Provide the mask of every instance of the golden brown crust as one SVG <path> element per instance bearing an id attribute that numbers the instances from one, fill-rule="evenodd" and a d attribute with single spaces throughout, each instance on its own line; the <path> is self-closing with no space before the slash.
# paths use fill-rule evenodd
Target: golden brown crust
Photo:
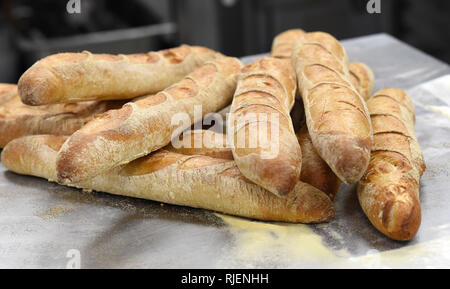
<path id="1" fill-rule="evenodd" d="M 374 76 L 372 71 L 369 66 L 363 63 L 359 62 L 355 62 L 349 64 L 350 79 L 353 85 L 364 99 L 367 100 L 371 97 L 374 83 Z"/>
<path id="2" fill-rule="evenodd" d="M 350 80 L 353 85 L 363 98 L 366 100 L 372 95 L 373 86 L 374 82 L 374 76 L 372 70 L 366 64 L 359 62 L 349 63 Z M 274 39 L 272 45 L 271 56 L 279 58 L 290 59 L 294 48 L 299 39 L 304 36 L 306 32 L 300 29 L 292 29 L 283 32 L 277 35 Z M 297 94 L 297 98 L 299 98 L 301 94 Z"/>
<path id="3" fill-rule="evenodd" d="M 304 125 L 300 131 L 296 134 L 302 150 L 302 168 L 300 180 L 311 185 L 327 194 L 331 200 L 334 200 L 339 189 L 340 181 L 324 160 L 318 155 L 314 147 L 306 125 Z"/>
<path id="4" fill-rule="evenodd" d="M 206 62 L 220 56 L 217 52 L 201 47 L 183 45 L 175 48 L 142 54 L 122 55 L 92 54 L 88 52 L 76 53 L 62 53 L 49 56 L 37 62 L 24 73 L 19 81 L 19 93 L 24 103 L 30 105 L 41 105 L 55 103 L 66 103 L 90 100 L 128 99 L 147 94 L 155 93 L 162 90 L 181 79 L 186 75 Z"/>
<path id="5" fill-rule="evenodd" d="M 5 167 L 14 172 L 19 174 L 30 175 L 44 178 L 50 181 L 56 181 L 56 157 L 58 149 L 62 146 L 63 142 L 69 137 L 65 136 L 39 135 L 33 135 L 31 136 L 26 136 L 15 139 L 8 143 L 3 150 L 1 156 L 2 163 Z"/>
<path id="6" fill-rule="evenodd" d="M 270 56 L 278 58 L 290 59 L 291 57 L 293 48 L 299 38 L 305 35 L 305 31 L 298 29 L 291 29 L 283 32 L 279 34 L 274 38 L 272 43 L 271 54 Z"/>
<path id="7" fill-rule="evenodd" d="M 414 133 L 414 110 L 412 102 L 404 91 L 397 89 L 383 89 L 375 94 L 368 102 L 368 107 L 370 112 L 374 130 L 374 140 L 371 158 L 368 169 L 358 185 L 358 197 L 362 208 L 373 225 L 384 234 L 396 240 L 410 240 L 417 233 L 421 220 L 421 213 L 419 197 L 419 181 L 425 169 L 425 164 L 421 150 Z"/>
<path id="8" fill-rule="evenodd" d="M 364 100 L 354 88 L 350 81 L 347 56 L 344 49 L 335 38 L 326 33 L 320 32 L 306 33 L 297 43 L 292 56 L 292 63 L 296 71 L 299 89 L 304 103 L 307 124 L 314 146 L 319 154 L 341 180 L 347 183 L 356 183 L 361 177 L 368 165 L 372 140 L 372 130 L 367 109 Z"/>
<path id="9" fill-rule="evenodd" d="M 208 113 L 216 111 L 226 106 L 231 100 L 235 88 L 237 75 L 241 67 L 241 62 L 237 58 L 221 57 L 204 65 L 188 75 L 181 81 L 155 95 L 151 95 L 126 104 L 119 110 L 112 110 L 98 116 L 72 135 L 64 145 L 59 154 L 57 163 L 58 179 L 60 183 L 77 182 L 89 178 L 154 151 L 166 145 L 171 141 L 172 133 L 179 129 L 185 129 L 192 125 L 194 118 L 194 105 L 202 105 L 202 116 Z M 179 123 L 171 119 L 176 113 L 185 113 L 189 118 L 188 122 Z"/>
<path id="10" fill-rule="evenodd" d="M 12 99 L 16 97 L 18 93 L 17 92 L 17 85 L 14 84 L 0 83 L 0 105 L 3 105 L 7 103 Z"/>
<path id="11" fill-rule="evenodd" d="M 231 113 L 228 122 L 228 134 L 233 141 L 232 149 L 235 162 L 245 177 L 273 193 L 282 196 L 286 194 L 294 188 L 300 177 L 301 163 L 301 149 L 297 141 L 289 113 L 294 103 L 296 87 L 295 82 L 295 74 L 289 61 L 270 57 L 265 57 L 243 68 L 239 78 L 231 107 Z M 250 143 L 256 139 L 259 141 L 252 147 Z M 277 135 L 276 140 L 272 142 L 272 135 Z M 261 129 L 263 125 L 266 129 Z"/>
<path id="12" fill-rule="evenodd" d="M 84 182 L 72 185 L 80 188 L 101 191 L 109 193 L 153 200 L 173 204 L 207 209 L 234 215 L 263 220 L 312 223 L 330 220 L 334 215 L 334 209 L 331 201 L 324 193 L 305 183 L 298 182 L 294 190 L 282 198 L 278 197 L 245 179 L 238 169 L 233 161 L 213 158 L 206 156 L 187 156 L 160 150 Z M 2 154 L 2 161 L 7 168 L 17 173 L 37 176 L 53 180 L 56 175 L 56 159 L 58 146 L 64 141 L 64 137 L 44 136 L 29 136 L 12 141 L 7 145 Z"/>
<path id="13" fill-rule="evenodd" d="M 102 113 L 110 109 L 117 108 L 123 105 L 123 101 L 92 101 L 69 104 L 60 104 L 37 106 L 29 106 L 22 103 L 17 91 L 17 86 L 10 84 L 0 84 L 0 147 L 4 147 L 11 140 L 22 136 L 38 134 L 68 135 L 72 134 L 90 120 L 95 113 Z"/>

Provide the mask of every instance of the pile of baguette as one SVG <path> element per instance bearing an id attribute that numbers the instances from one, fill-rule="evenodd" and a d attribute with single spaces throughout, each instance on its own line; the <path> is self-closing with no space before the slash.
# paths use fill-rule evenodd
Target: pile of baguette
<path id="1" fill-rule="evenodd" d="M 419 181 L 425 169 L 422 153 L 414 133 L 414 108 L 411 99 L 400 89 L 386 88 L 372 95 L 374 77 L 370 68 L 362 63 L 349 63 L 345 50 L 333 36 L 322 32 L 307 33 L 297 28 L 278 34 L 273 41 L 271 54 L 244 67 L 238 59 L 225 56 L 207 48 L 184 45 L 162 51 L 128 55 L 92 54 L 88 52 L 51 55 L 37 62 L 22 75 L 17 85 L 0 84 L 0 145 L 3 149 L 1 159 L 4 166 L 15 173 L 40 177 L 68 186 L 204 209 L 261 220 L 310 223 L 329 221 L 335 216 L 333 204 L 341 182 L 357 185 L 357 196 L 363 210 L 373 225 L 384 234 L 396 240 L 409 240 L 417 233 L 421 220 Z M 276 133 L 279 151 L 273 158 L 264 157 L 267 147 L 260 143 L 251 148 L 229 145 L 240 138 L 250 142 L 249 132 L 259 125 L 270 125 L 271 120 L 254 119 L 254 115 L 263 114 L 277 115 L 279 123 Z M 196 105 L 201 105 L 201 119 L 211 113 L 229 111 L 225 134 L 205 129 L 191 130 L 192 125 L 201 120 L 195 112 Z M 173 124 L 173 117 L 180 112 L 190 117 L 181 126 Z M 200 146 L 173 146 L 173 134 L 179 133 L 178 141 L 184 144 L 202 143 Z M 301 117 L 294 117 L 294 103 L 299 109 Z"/>

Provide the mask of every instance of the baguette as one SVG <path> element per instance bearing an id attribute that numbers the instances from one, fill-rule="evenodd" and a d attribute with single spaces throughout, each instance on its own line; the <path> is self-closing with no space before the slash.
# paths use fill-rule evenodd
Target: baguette
<path id="1" fill-rule="evenodd" d="M 373 87 L 374 77 L 372 70 L 366 64 L 359 62 L 349 63 L 350 80 L 353 85 L 364 99 L 367 100 L 372 94 Z M 290 59 L 292 56 L 292 52 L 298 40 L 306 34 L 303 30 L 299 29 L 292 29 L 283 32 L 277 35 L 274 39 L 272 45 L 271 56 L 284 59 Z M 297 94 L 297 98 L 301 97 Z"/>
<path id="2" fill-rule="evenodd" d="M 111 110 L 95 118 L 71 136 L 62 147 L 59 153 L 57 163 L 58 181 L 64 184 L 81 181 L 107 171 L 116 166 L 127 163 L 135 159 L 165 146 L 171 141 L 173 133 L 180 129 L 184 130 L 194 124 L 194 105 L 202 105 L 201 116 L 218 110 L 226 106 L 231 101 L 236 84 L 237 75 L 242 65 L 238 59 L 229 57 L 221 57 L 207 63 L 190 74 L 178 83 L 155 95 L 146 96 L 135 101 L 125 104 L 120 110 Z M 181 124 L 173 122 L 172 117 L 177 113 L 182 113 L 189 118 Z"/>
<path id="3" fill-rule="evenodd" d="M 296 185 L 295 189 L 284 198 L 279 198 L 244 178 L 233 161 L 212 158 L 205 156 L 188 156 L 161 150 L 114 169 L 84 182 L 72 185 L 82 189 L 101 191 L 113 194 L 153 200 L 166 203 L 207 209 L 224 213 L 262 220 L 311 223 L 327 221 L 335 215 L 332 202 L 325 194 L 309 185 L 301 182 Z M 42 177 L 53 181 L 57 178 L 56 169 L 57 151 L 64 141 L 66 137 L 48 136 L 32 136 L 14 140 L 7 145 L 2 154 L 2 162 L 7 168 L 16 173 Z"/>
<path id="4" fill-rule="evenodd" d="M 372 224 L 382 233 L 395 240 L 410 240 L 417 232 L 421 222 L 421 210 L 419 196 L 420 179 L 426 168 L 422 153 L 414 132 L 414 108 L 411 100 L 404 91 L 397 89 L 383 89 L 369 99 L 368 104 L 374 131 L 374 138 L 371 157 L 368 169 L 359 183 L 357 188 L 360 205 Z"/>
<path id="5" fill-rule="evenodd" d="M 290 59 L 292 55 L 292 51 L 295 44 L 299 39 L 305 35 L 305 31 L 301 29 L 291 29 L 283 32 L 277 35 L 274 39 L 272 43 L 271 51 L 270 56 L 277 58 L 286 59 Z"/>
<path id="6" fill-rule="evenodd" d="M 92 54 L 88 52 L 76 53 L 62 53 L 49 56 L 37 62 L 26 71 L 21 77 L 18 84 L 19 88 L 19 93 L 24 103 L 30 105 L 41 105 L 55 103 L 67 103 L 90 100 L 100 100 L 127 99 L 158 92 L 180 80 L 189 73 L 206 62 L 217 57 L 218 53 L 206 48 L 184 45 L 175 48 L 142 54 L 120 55 L 98 54 Z"/>
<path id="7" fill-rule="evenodd" d="M 372 70 L 366 64 L 359 62 L 354 62 L 349 64 L 350 79 L 353 85 L 363 98 L 367 100 L 371 97 L 374 83 L 374 76 Z"/>
<path id="8" fill-rule="evenodd" d="M 111 109 L 118 108 L 123 105 L 124 101 L 91 101 L 72 104 L 58 104 L 39 106 L 29 106 L 22 103 L 17 91 L 17 86 L 10 84 L 0 84 L 0 147 L 4 147 L 10 140 L 27 135 L 40 134 L 69 135 L 76 131 L 92 118 L 94 114 L 101 113 Z"/>
<path id="9" fill-rule="evenodd" d="M 294 188 L 300 177 L 301 165 L 301 149 L 296 138 L 292 122 L 289 113 L 294 103 L 296 87 L 295 74 L 289 61 L 269 57 L 265 57 L 243 68 L 239 76 L 238 84 L 235 92 L 228 121 L 227 130 L 231 141 L 234 160 L 242 173 L 246 178 L 279 196 L 284 196 Z M 253 146 L 250 143 L 257 140 Z M 273 117 L 278 117 L 274 121 Z"/>
<path id="10" fill-rule="evenodd" d="M 305 124 L 300 131 L 296 135 L 302 150 L 302 168 L 300 177 L 300 181 L 309 184 L 325 193 L 333 201 L 339 189 L 340 181 L 324 161 L 318 155 L 313 146 Z M 182 138 L 183 144 L 188 144 L 193 145 L 196 140 L 197 142 L 196 148 L 174 148 L 171 144 L 163 149 L 170 151 L 187 155 L 204 155 L 219 158 L 233 160 L 231 149 L 227 144 L 226 135 L 208 130 L 195 130 L 184 134 Z"/>
<path id="11" fill-rule="evenodd" d="M 292 62 L 297 74 L 298 86 L 303 100 L 307 125 L 313 143 L 318 153 L 327 163 L 333 171 L 343 182 L 351 184 L 360 180 L 368 165 L 372 140 L 372 129 L 367 108 L 364 101 L 349 80 L 348 62 L 346 52 L 336 39 L 327 33 L 319 32 L 305 34 L 299 41 L 294 49 L 292 57 Z"/>
<path id="12" fill-rule="evenodd" d="M 303 125 L 301 129 L 296 134 L 299 143 L 302 151 L 302 167 L 300 180 L 311 185 L 325 193 L 332 200 L 334 200 L 340 187 L 340 181 L 324 160 L 318 155 L 314 147 L 306 125 Z"/>

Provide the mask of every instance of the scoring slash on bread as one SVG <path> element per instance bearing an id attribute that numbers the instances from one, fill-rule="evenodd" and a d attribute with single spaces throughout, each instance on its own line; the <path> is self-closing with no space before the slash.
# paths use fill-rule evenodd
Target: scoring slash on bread
<path id="1" fill-rule="evenodd" d="M 359 62 L 354 62 L 349 64 L 350 80 L 353 85 L 364 99 L 367 100 L 372 94 L 373 87 L 374 77 L 372 70 L 366 64 Z M 291 59 L 293 50 L 296 44 L 299 40 L 302 37 L 307 33 L 300 29 L 292 29 L 283 32 L 277 35 L 274 39 L 272 45 L 271 56 L 284 59 Z"/>
<path id="2" fill-rule="evenodd" d="M 342 181 L 349 184 L 358 182 L 364 173 L 369 163 L 372 140 L 372 129 L 367 108 L 363 99 L 351 84 L 348 68 L 348 60 L 345 50 L 337 40 L 329 34 L 321 32 L 306 33 L 296 44 L 292 57 L 292 62 L 296 71 L 299 90 L 303 100 L 308 129 L 315 148 L 319 154 Z"/>
<path id="3" fill-rule="evenodd" d="M 157 201 L 166 203 L 207 209 L 229 214 L 263 220 L 293 222 L 313 223 L 326 221 L 334 217 L 333 205 L 329 197 L 319 190 L 303 182 L 298 182 L 295 188 L 282 199 L 257 185 L 252 183 L 245 178 L 232 160 L 217 159 L 206 156 L 189 156 L 161 150 L 113 169 L 92 179 L 70 185 L 80 188 Z M 67 137 L 40 135 L 15 139 L 6 146 L 2 154 L 2 162 L 10 170 L 16 173 L 41 177 L 52 181 L 56 180 L 56 164 L 57 152 Z"/>
<path id="4" fill-rule="evenodd" d="M 92 118 L 94 114 L 102 113 L 110 109 L 120 108 L 123 105 L 124 101 L 90 101 L 71 104 L 58 104 L 38 106 L 29 106 L 22 103 L 17 91 L 17 85 L 11 84 L 0 84 L 0 147 L 4 147 L 8 142 L 16 138 L 27 135 L 42 134 L 65 135 L 69 135 L 80 128 Z"/>
<path id="5" fill-rule="evenodd" d="M 182 46 L 165 50 L 140 54 L 122 55 L 98 54 L 92 54 L 88 52 L 76 53 L 62 53 L 49 56 L 37 62 L 26 71 L 21 77 L 18 84 L 19 88 L 19 93 L 24 103 L 30 105 L 41 105 L 55 103 L 67 103 L 90 100 L 130 99 L 135 97 L 158 92 L 179 81 L 185 76 L 208 61 L 220 56 L 220 54 L 207 48 L 202 47 L 182 45 Z"/>
<path id="6" fill-rule="evenodd" d="M 420 179 L 426 168 L 422 153 L 414 132 L 414 107 L 412 101 L 405 92 L 399 89 L 382 89 L 367 101 L 373 126 L 374 137 L 371 157 L 368 169 L 358 184 L 358 196 L 361 207 L 371 222 L 380 232 L 396 240 L 410 240 L 417 232 L 421 222 L 421 210 L 419 196 Z"/>
<path id="7" fill-rule="evenodd" d="M 219 57 L 192 72 L 181 81 L 154 95 L 147 96 L 126 104 L 120 110 L 112 110 L 97 116 L 69 138 L 59 152 L 57 163 L 58 181 L 65 184 L 90 178 L 107 171 L 116 166 L 127 163 L 169 144 L 176 130 L 183 130 L 191 126 L 194 121 L 194 105 L 202 105 L 202 115 L 219 110 L 231 102 L 236 83 L 237 77 L 242 65 L 238 59 L 229 57 Z M 173 122 L 172 116 L 183 113 L 183 122 Z M 185 119 L 187 115 L 189 119 Z"/>
<path id="8" fill-rule="evenodd" d="M 258 185 L 279 196 L 284 196 L 294 188 L 300 177 L 301 165 L 301 149 L 296 138 L 289 112 L 294 104 L 296 87 L 295 74 L 289 61 L 270 57 L 265 57 L 244 67 L 240 73 L 228 120 L 227 131 L 230 141 L 235 162 L 244 176 Z M 274 141 L 272 136 L 276 136 Z"/>

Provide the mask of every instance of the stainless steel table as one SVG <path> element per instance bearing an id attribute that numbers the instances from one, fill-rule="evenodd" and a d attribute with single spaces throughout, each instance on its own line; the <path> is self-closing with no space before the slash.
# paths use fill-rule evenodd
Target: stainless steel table
<path id="1" fill-rule="evenodd" d="M 421 197 L 423 216 L 420 231 L 412 241 L 404 243 L 390 240 L 373 228 L 359 207 L 354 186 L 342 185 L 336 201 L 336 218 L 329 223 L 313 225 L 269 223 L 222 215 L 203 210 L 161 204 L 156 202 L 109 195 L 102 193 L 83 193 L 78 190 L 63 187 L 37 178 L 17 175 L 0 166 L 0 267 L 64 268 L 79 256 L 81 268 L 230 268 L 241 267 L 245 268 L 376 267 L 450 267 L 450 70 L 449 66 L 385 34 L 378 34 L 343 41 L 351 61 L 364 61 L 372 67 L 376 76 L 375 91 L 384 87 L 395 87 L 406 89 L 416 104 L 416 133 L 423 150 L 428 168 L 422 180 Z M 247 57 L 242 60 L 248 63 L 254 57 Z"/>

